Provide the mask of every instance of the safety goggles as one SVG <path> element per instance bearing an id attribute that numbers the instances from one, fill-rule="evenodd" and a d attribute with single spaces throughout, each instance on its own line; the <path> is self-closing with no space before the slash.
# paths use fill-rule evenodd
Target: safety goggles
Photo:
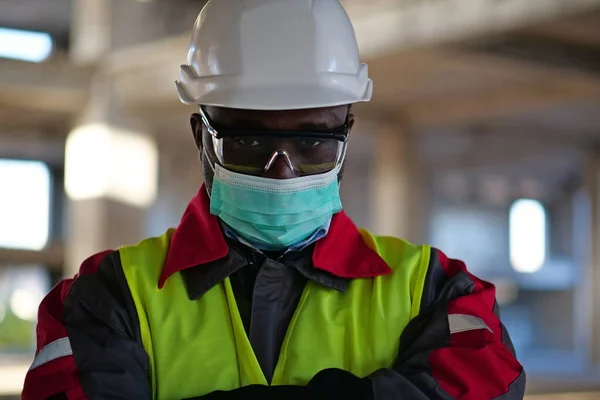
<path id="1" fill-rule="evenodd" d="M 344 124 L 338 128 L 326 132 L 269 130 L 259 129 L 235 129 L 223 127 L 210 120 L 205 111 L 200 107 L 200 115 L 212 139 L 213 150 L 219 164 L 228 170 L 249 175 L 260 175 L 268 171 L 278 159 L 282 158 L 289 168 L 298 176 L 314 175 L 330 171 L 343 162 L 345 155 L 349 130 L 349 112 Z"/>

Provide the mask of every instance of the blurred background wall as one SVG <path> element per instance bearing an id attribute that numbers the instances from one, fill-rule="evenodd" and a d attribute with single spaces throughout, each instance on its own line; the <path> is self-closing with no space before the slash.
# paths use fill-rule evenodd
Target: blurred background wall
<path id="1" fill-rule="evenodd" d="M 343 2 L 354 22 L 361 49 L 376 85 L 373 102 L 356 107 L 358 121 L 352 137 L 346 174 L 342 186 L 344 206 L 357 224 L 382 234 L 398 235 L 416 243 L 431 243 L 455 258 L 464 259 L 472 272 L 496 284 L 503 317 L 528 374 L 528 396 L 544 399 L 600 399 L 600 378 L 600 0 L 348 0 Z M 34 352 L 36 308 L 47 291 L 61 278 L 75 274 L 82 260 L 97 251 L 132 243 L 176 225 L 186 205 L 201 185 L 201 169 L 188 124 L 191 108 L 179 104 L 173 85 L 187 52 L 188 34 L 204 0 L 0 0 L 0 395 L 17 395 Z"/>

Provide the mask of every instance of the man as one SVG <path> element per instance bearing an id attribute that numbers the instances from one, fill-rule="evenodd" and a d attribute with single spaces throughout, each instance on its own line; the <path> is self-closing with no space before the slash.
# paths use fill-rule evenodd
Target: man
<path id="1" fill-rule="evenodd" d="M 427 246 L 415 246 L 399 239 L 378 237 L 357 228 L 342 210 L 338 184 L 354 119 L 350 105 L 370 99 L 372 88 L 366 65 L 360 64 L 353 28 L 338 0 L 210 0 L 195 23 L 188 58 L 177 87 L 181 101 L 198 107 L 190 121 L 206 179 L 176 229 L 133 246 L 98 254 L 83 262 L 79 275 L 56 286 L 40 306 L 37 353 L 26 379 L 22 399 L 172 399 L 305 398 L 522 400 L 526 378 L 499 318 L 493 286 L 472 276 L 461 261 L 448 259 L 442 252 Z"/>

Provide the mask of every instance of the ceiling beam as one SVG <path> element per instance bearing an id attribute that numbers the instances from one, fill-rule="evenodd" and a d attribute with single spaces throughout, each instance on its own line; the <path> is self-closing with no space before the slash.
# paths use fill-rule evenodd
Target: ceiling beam
<path id="1" fill-rule="evenodd" d="M 54 271 L 62 271 L 64 264 L 64 254 L 63 247 L 59 245 L 53 245 L 42 251 L 18 250 L 0 248 L 0 262 L 3 264 L 19 265 L 32 264 L 42 265 Z"/>
<path id="2" fill-rule="evenodd" d="M 443 44 L 518 29 L 529 25 L 560 18 L 600 8 L 600 0 L 445 0 L 437 1 L 415 0 L 413 1 L 387 1 L 378 7 L 358 2 L 347 2 L 346 8 L 354 24 L 362 54 L 366 57 L 374 57 L 403 49 Z"/>
<path id="3" fill-rule="evenodd" d="M 482 43 L 466 44 L 462 46 L 463 49 L 493 56 L 510 58 L 540 65 L 547 68 L 558 68 L 596 76 L 600 76 L 600 48 L 592 46 L 569 43 L 559 39 L 542 38 L 520 34 L 511 34 Z"/>
<path id="4" fill-rule="evenodd" d="M 522 83 L 468 93 L 459 93 L 453 96 L 410 103 L 402 107 L 403 113 L 414 128 L 427 128 L 439 126 L 457 125 L 467 123 L 475 123 L 501 117 L 549 107 L 566 102 L 578 100 L 600 98 L 600 80 L 594 84 L 584 84 L 566 80 L 550 82 L 546 81 L 527 84 Z"/>
<path id="5" fill-rule="evenodd" d="M 85 103 L 91 71 L 74 67 L 63 57 L 57 56 L 53 60 L 39 64 L 8 60 L 0 60 L 0 104 L 7 104 L 15 108 L 44 111 L 63 114 L 73 114 L 79 111 Z"/>
<path id="6" fill-rule="evenodd" d="M 47 135 L 41 132 L 19 130 L 21 131 L 3 131 L 0 135 L 0 158 L 27 159 L 43 161 L 51 165 L 61 165 L 64 161 L 65 140 L 64 136 L 52 135 Z"/>

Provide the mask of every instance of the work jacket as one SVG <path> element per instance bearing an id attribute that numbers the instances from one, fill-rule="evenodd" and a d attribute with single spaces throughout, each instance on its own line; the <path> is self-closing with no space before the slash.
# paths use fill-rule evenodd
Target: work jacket
<path id="1" fill-rule="evenodd" d="M 328 382 L 328 371 L 347 371 L 367 388 L 363 397 L 378 399 L 523 399 L 525 375 L 514 354 L 508 334 L 499 319 L 494 286 L 471 275 L 461 261 L 449 259 L 439 250 L 425 246 L 415 246 L 396 238 L 381 238 L 359 230 L 343 212 L 334 216 L 327 236 L 304 249 L 275 255 L 259 252 L 223 235 L 218 219 L 209 213 L 209 199 L 203 187 L 190 203 L 178 227 L 160 237 L 143 241 L 139 245 L 98 253 L 84 262 L 77 277 L 60 282 L 40 304 L 35 358 L 26 378 L 22 399 L 178 399 L 203 396 L 215 390 L 230 390 L 248 385 L 311 386 L 312 377 L 323 371 L 320 381 Z M 340 394 L 349 383 L 332 378 L 326 392 L 312 397 L 333 398 L 338 384 Z"/>

